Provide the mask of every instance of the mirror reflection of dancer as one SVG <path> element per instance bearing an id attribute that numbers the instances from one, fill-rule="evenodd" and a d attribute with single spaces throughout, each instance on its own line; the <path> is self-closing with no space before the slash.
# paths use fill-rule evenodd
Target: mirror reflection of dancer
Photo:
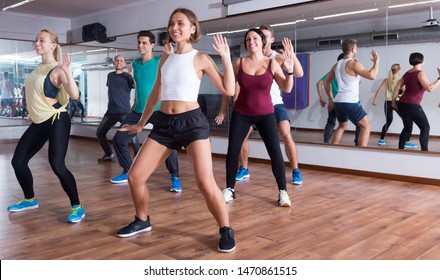
<path id="1" fill-rule="evenodd" d="M 81 101 L 81 91 L 79 91 L 79 95 L 78 99 L 75 100 L 71 98 L 70 97 L 69 106 L 70 115 L 71 121 L 75 115 L 76 111 L 79 110 L 80 112 L 80 122 L 84 122 L 85 113 L 85 109 L 84 106 Z M 76 79 L 75 81 L 77 86 L 79 86 L 79 83 Z"/>
<path id="2" fill-rule="evenodd" d="M 137 124 L 124 126 L 119 130 L 131 133 L 138 133 L 152 115 L 157 104 L 162 100 L 160 107 L 154 118 L 152 131 L 138 153 L 128 174 L 130 189 L 136 212 L 135 220 L 117 232 L 118 237 L 129 237 L 141 232 L 151 231 L 149 212 L 149 192 L 146 183 L 159 164 L 174 150 L 185 147 L 193 166 L 193 172 L 199 189 L 203 195 L 209 210 L 216 220 L 219 226 L 220 240 L 217 248 L 221 252 L 232 252 L 235 248 L 234 232 L 230 226 L 227 206 L 214 178 L 212 163 L 211 146 L 209 135 L 210 128 L 208 120 L 201 110 L 197 101 L 201 79 L 205 73 L 217 89 L 225 95 L 233 96 L 234 90 L 234 77 L 230 54 L 230 50 L 226 39 L 219 35 L 215 36 L 213 47 L 216 52 L 221 58 L 225 75 L 221 74 L 212 58 L 195 50 L 192 44 L 198 41 L 202 35 L 196 15 L 188 9 L 180 8 L 173 11 L 169 19 L 167 31 L 169 39 L 176 44 L 176 52 L 161 57 L 156 81 L 149 97 L 141 118 Z M 171 48 L 169 43 L 167 49 Z"/>
<path id="3" fill-rule="evenodd" d="M 379 66 L 379 55 L 375 50 L 371 50 L 373 65 L 369 71 L 358 61 L 355 58 L 357 54 L 357 40 L 349 38 L 344 40 L 342 44 L 342 50 L 344 54 L 344 58 L 340 60 L 332 68 L 326 78 L 324 85 L 326 92 L 330 96 L 329 106 L 334 106 L 339 124 L 333 135 L 332 144 L 339 144 L 349 120 L 355 125 L 359 125 L 361 129 L 359 137 L 359 146 L 366 147 L 368 144 L 370 134 L 371 126 L 366 113 L 359 102 L 359 87 L 360 77 L 372 80 L 376 78 Z M 331 81 L 336 77 L 338 86 L 338 93 L 334 99 L 330 92 Z"/>
<path id="4" fill-rule="evenodd" d="M 401 69 L 399 64 L 393 64 L 390 69 L 387 78 L 383 80 L 376 92 L 372 103 L 375 107 L 377 105 L 376 100 L 379 93 L 385 89 L 385 97 L 384 110 L 386 118 L 386 122 L 382 128 L 380 139 L 378 141 L 378 145 L 383 146 L 387 144 L 385 139 L 387 131 L 393 120 L 393 111 L 396 111 L 400 115 L 398 111 L 394 109 L 391 105 L 394 92 L 396 86 L 400 76 L 400 69 Z"/>
<path id="5" fill-rule="evenodd" d="M 324 143 L 329 144 L 331 140 L 334 130 L 335 125 L 336 127 L 336 112 L 333 102 L 329 102 L 327 108 L 328 112 L 328 116 L 326 124 L 324 130 Z M 327 72 L 316 84 L 318 94 L 321 107 L 325 107 L 326 103 L 323 96 L 323 92 L 324 82 L 328 74 Z M 329 100 L 335 98 L 338 92 L 338 86 L 337 81 L 335 76 L 331 82 L 331 86 L 330 88 L 331 92 L 328 93 Z M 359 146 L 359 141 L 360 127 L 356 124 L 354 142 L 355 146 Z M 341 60 L 344 56 L 344 53 L 342 53 L 337 57 L 337 61 Z"/>
<path id="6" fill-rule="evenodd" d="M 0 116 L 7 115 L 5 116 L 11 117 L 15 117 L 15 113 L 16 107 L 14 103 L 14 88 L 9 80 L 9 75 L 8 71 L 3 73 L 3 78 L 0 82 L 1 103 L 0 112 Z"/>
<path id="7" fill-rule="evenodd" d="M 419 127 L 420 131 L 419 139 L 422 152 L 423 151 L 428 151 L 429 134 L 430 130 L 430 124 L 422 107 L 420 104 L 423 98 L 425 91 L 431 92 L 440 86 L 440 68 L 437 67 L 439 77 L 434 82 L 430 83 L 426 75 L 422 70 L 424 63 L 424 56 L 420 53 L 417 52 L 410 54 L 409 62 L 413 67 L 403 75 L 402 79 L 400 79 L 395 88 L 392 103 L 393 108 L 398 109 L 402 118 L 404 126 L 399 138 L 398 149 L 405 149 L 405 143 L 409 141 L 414 123 Z M 405 86 L 405 91 L 397 103 L 397 99 L 399 92 Z"/>
<path id="8" fill-rule="evenodd" d="M 49 141 L 49 163 L 69 198 L 71 206 L 71 212 L 66 221 L 73 224 L 79 222 L 85 217 L 85 211 L 79 200 L 75 178 L 66 167 L 65 160 L 70 134 L 71 122 L 66 107 L 70 98 L 75 99 L 79 98 L 79 90 L 71 73 L 71 59 L 66 53 L 61 60 L 61 49 L 58 43 L 58 36 L 50 30 L 44 29 L 37 34 L 35 41 L 35 52 L 41 56 L 42 62 L 25 80 L 27 108 L 32 123 L 20 139 L 16 147 L 12 160 L 12 164 L 18 181 L 24 193 L 24 199 L 8 208 L 9 212 L 18 212 L 39 207 L 38 201 L 34 194 L 33 177 L 28 165 L 30 159 Z"/>

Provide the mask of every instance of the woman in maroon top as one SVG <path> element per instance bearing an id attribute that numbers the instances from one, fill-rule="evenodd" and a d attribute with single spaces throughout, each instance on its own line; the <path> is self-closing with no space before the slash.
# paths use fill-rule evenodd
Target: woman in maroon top
<path id="1" fill-rule="evenodd" d="M 427 117 L 420 104 L 424 95 L 425 91 L 431 92 L 437 88 L 440 84 L 440 68 L 436 68 L 439 74 L 439 78 L 431 84 L 422 69 L 424 62 L 424 58 L 422 54 L 417 52 L 411 54 L 409 58 L 409 63 L 413 66 L 409 71 L 405 73 L 401 80 L 397 84 L 393 94 L 392 106 L 398 110 L 402 118 L 404 127 L 400 135 L 399 142 L 399 149 L 404 149 L 404 145 L 410 138 L 412 132 L 413 122 L 420 128 L 420 134 L 419 138 L 422 151 L 428 151 L 428 146 L 430 126 Z M 405 92 L 400 98 L 398 104 L 396 101 L 399 91 L 404 86 L 406 87 Z"/>
<path id="2" fill-rule="evenodd" d="M 272 170 L 278 185 L 278 202 L 280 206 L 289 207 L 291 203 L 286 190 L 285 164 L 281 151 L 278 131 L 270 94 L 271 85 L 274 80 L 284 92 L 290 92 L 293 86 L 293 49 L 290 39 L 283 38 L 283 67 L 287 74 L 285 75 L 282 68 L 278 62 L 267 57 L 263 53 L 263 49 L 266 44 L 266 37 L 261 30 L 253 28 L 247 31 L 244 38 L 245 47 L 249 52 L 248 56 L 238 59 L 234 64 L 234 72 L 236 79 L 236 93 L 234 107 L 230 124 L 228 148 L 226 162 L 226 188 L 223 193 L 226 202 L 232 201 L 235 197 L 234 185 L 238 167 L 238 159 L 241 147 L 251 125 L 256 126 L 263 140 L 271 160 Z"/>

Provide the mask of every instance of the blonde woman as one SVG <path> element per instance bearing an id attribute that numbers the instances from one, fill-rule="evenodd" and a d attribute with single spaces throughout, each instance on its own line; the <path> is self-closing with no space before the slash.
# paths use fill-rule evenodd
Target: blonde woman
<path id="1" fill-rule="evenodd" d="M 375 107 L 377 105 L 376 100 L 378 96 L 383 90 L 385 87 L 385 97 L 384 110 L 386 118 L 386 122 L 383 127 L 380 138 L 378 141 L 378 145 L 383 146 L 387 144 L 385 139 L 387 131 L 393 120 L 393 110 L 397 112 L 400 117 L 400 113 L 391 106 L 394 90 L 399 79 L 400 75 L 400 64 L 393 64 L 390 69 L 387 78 L 383 80 L 376 92 L 372 103 Z"/>
<path id="2" fill-rule="evenodd" d="M 70 57 L 66 54 L 62 57 L 57 34 L 47 29 L 43 29 L 37 35 L 35 41 L 35 52 L 41 56 L 42 61 L 25 80 L 27 109 L 32 123 L 22 136 L 17 145 L 12 160 L 12 164 L 17 178 L 24 194 L 24 199 L 8 208 L 9 212 L 17 212 L 39 208 L 39 203 L 34 194 L 33 177 L 28 165 L 29 160 L 49 141 L 49 149 L 48 156 L 51 167 L 69 198 L 71 207 L 71 212 L 66 221 L 73 224 L 79 222 L 85 217 L 85 211 L 79 200 L 75 178 L 65 165 L 65 160 L 69 139 L 71 123 L 66 107 L 69 101 L 69 97 L 75 100 L 79 98 L 79 90 L 72 74 Z"/>

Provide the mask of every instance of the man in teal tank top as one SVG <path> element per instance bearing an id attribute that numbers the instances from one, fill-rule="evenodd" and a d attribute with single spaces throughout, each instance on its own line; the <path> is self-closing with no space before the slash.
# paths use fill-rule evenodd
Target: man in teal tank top
<path id="1" fill-rule="evenodd" d="M 135 103 L 132 111 L 124 120 L 121 126 L 127 124 L 129 125 L 138 123 L 142 115 L 147 100 L 154 85 L 156 79 L 158 66 L 160 61 L 160 56 L 153 56 L 153 50 L 155 43 L 155 37 L 152 32 L 143 30 L 137 34 L 138 50 L 141 57 L 134 61 L 132 64 L 135 83 Z M 120 165 L 123 169 L 122 173 L 118 176 L 111 179 L 111 183 L 127 183 L 128 179 L 127 174 L 131 166 L 132 161 L 128 145 L 135 135 L 127 132 L 118 131 L 113 138 L 113 142 L 116 155 Z M 169 171 L 172 184 L 170 191 L 175 192 L 180 192 L 182 188 L 179 177 L 177 151 L 173 150 L 169 157 L 166 160 L 166 166 Z M 160 101 L 156 109 L 157 111 L 160 106 Z"/>

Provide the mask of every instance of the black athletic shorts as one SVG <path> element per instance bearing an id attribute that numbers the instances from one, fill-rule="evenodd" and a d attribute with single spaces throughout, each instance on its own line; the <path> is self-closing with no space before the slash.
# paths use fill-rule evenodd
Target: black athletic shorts
<path id="1" fill-rule="evenodd" d="M 170 149 L 179 150 L 183 147 L 187 147 L 191 143 L 197 140 L 210 138 L 209 137 L 210 128 L 208 120 L 199 107 L 197 109 L 179 114 L 167 114 L 157 111 L 152 119 L 150 118 L 151 123 L 153 124 L 153 128 L 149 135 L 149 137 Z"/>

